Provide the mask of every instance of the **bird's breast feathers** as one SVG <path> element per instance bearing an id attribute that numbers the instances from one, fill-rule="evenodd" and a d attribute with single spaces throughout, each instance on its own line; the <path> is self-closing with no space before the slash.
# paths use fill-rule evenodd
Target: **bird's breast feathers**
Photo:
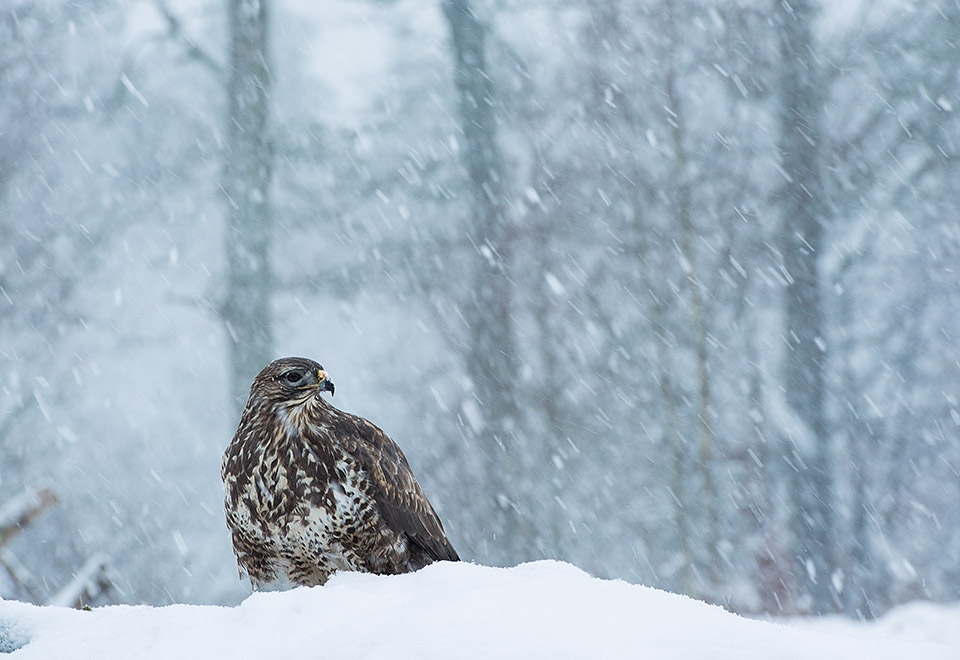
<path id="1" fill-rule="evenodd" d="M 266 559 L 280 573 L 302 583 L 322 583 L 325 577 L 314 579 L 309 572 L 315 571 L 320 575 L 338 570 L 369 570 L 367 554 L 374 544 L 383 540 L 377 530 L 379 517 L 369 493 L 365 474 L 352 460 L 341 458 L 328 470 L 310 470 L 310 458 L 289 470 L 282 469 L 284 461 L 262 461 L 241 491 L 230 494 L 231 487 L 236 485 L 234 478 L 228 481 L 228 520 L 238 537 L 238 547 L 269 549 Z M 399 537 L 389 544 L 390 553 L 403 554 L 406 549 L 406 539 Z M 237 554 L 249 574 L 251 565 Z M 250 575 L 260 581 L 259 576 Z"/>

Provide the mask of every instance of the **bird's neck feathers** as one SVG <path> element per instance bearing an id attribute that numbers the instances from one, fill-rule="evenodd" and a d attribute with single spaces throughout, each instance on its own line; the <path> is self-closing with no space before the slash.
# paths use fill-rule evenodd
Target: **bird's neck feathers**
<path id="1" fill-rule="evenodd" d="M 266 444 L 275 445 L 274 449 L 288 441 L 300 437 L 309 430 L 329 425 L 329 416 L 335 409 L 317 394 L 299 399 L 278 401 L 266 396 L 261 396 L 248 400 L 237 434 L 237 438 L 260 438 L 256 444 L 262 444 L 264 435 L 252 432 L 258 427 L 267 424 L 265 431 L 272 427 L 272 431 L 265 434 L 270 441 Z"/>
<path id="2" fill-rule="evenodd" d="M 273 412 L 277 420 L 284 428 L 286 437 L 291 438 L 301 437 L 305 433 L 318 427 L 326 426 L 329 422 L 330 413 L 334 410 L 331 405 L 322 398 L 318 393 L 304 399 L 284 401 L 275 405 Z"/>

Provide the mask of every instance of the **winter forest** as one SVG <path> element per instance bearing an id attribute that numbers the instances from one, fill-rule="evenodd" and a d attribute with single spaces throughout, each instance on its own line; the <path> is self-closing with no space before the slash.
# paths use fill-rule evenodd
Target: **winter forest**
<path id="1" fill-rule="evenodd" d="M 332 404 L 370 419 L 398 441 L 464 560 L 501 567 L 546 557 L 569 561 L 590 573 L 687 594 L 747 614 L 844 614 L 871 619 L 910 599 L 960 599 L 960 384 L 960 4 L 955 0 L 458 0 L 5 0 L 0 18 L 0 596 L 39 603 L 237 603 L 251 588 L 239 579 L 223 516 L 220 464 L 254 375 L 275 356 L 302 355 L 321 362 L 338 386 Z"/>

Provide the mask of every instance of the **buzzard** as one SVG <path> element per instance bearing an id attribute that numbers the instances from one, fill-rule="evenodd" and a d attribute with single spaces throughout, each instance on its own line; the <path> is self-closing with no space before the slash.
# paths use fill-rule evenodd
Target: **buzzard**
<path id="1" fill-rule="evenodd" d="M 460 560 L 444 532 L 442 524 L 414 476 L 400 448 L 380 429 L 363 418 L 338 410 L 320 396 L 335 389 L 320 363 L 304 358 L 283 358 L 270 363 L 254 380 L 236 434 L 224 453 L 221 473 L 224 484 L 226 517 L 239 567 L 257 588 L 284 578 L 295 585 L 321 585 L 337 570 L 393 574 L 411 572 L 437 560 Z"/>

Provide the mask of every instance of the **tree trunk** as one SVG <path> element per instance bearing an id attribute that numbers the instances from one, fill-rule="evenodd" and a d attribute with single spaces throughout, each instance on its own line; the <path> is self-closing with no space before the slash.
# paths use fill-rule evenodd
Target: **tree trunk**
<path id="1" fill-rule="evenodd" d="M 706 579 L 708 583 L 689 595 L 702 596 L 716 585 L 719 560 L 718 553 L 718 517 L 716 495 L 712 473 L 713 433 L 711 415 L 712 387 L 707 340 L 706 314 L 695 246 L 695 228 L 693 224 L 692 194 L 689 180 L 687 151 L 685 143 L 685 120 L 676 86 L 676 73 L 668 66 L 665 88 L 673 117 L 671 122 L 674 153 L 673 174 L 673 212 L 681 230 L 680 246 L 684 261 L 683 266 L 689 291 L 692 328 L 697 368 L 697 465 L 701 481 L 698 502 L 700 529 L 697 561 L 706 568 Z"/>
<path id="2" fill-rule="evenodd" d="M 485 42 L 487 27 L 474 13 L 468 0 L 444 0 L 443 9 L 450 27 L 454 64 L 454 75 L 464 144 L 460 154 L 467 174 L 471 209 L 470 239 L 476 252 L 472 265 L 472 287 L 464 310 L 469 329 L 466 368 L 480 412 L 480 419 L 474 431 L 486 457 L 486 475 L 495 513 L 491 531 L 500 550 L 494 561 L 511 562 L 519 560 L 530 544 L 521 519 L 519 495 L 523 492 L 515 396 L 516 364 L 514 330 L 511 317 L 510 250 L 509 226 L 505 217 L 501 158 L 497 144 L 493 86 L 485 65 Z"/>
<path id="3" fill-rule="evenodd" d="M 787 402 L 803 425 L 803 432 L 794 438 L 789 459 L 793 468 L 795 503 L 792 526 L 796 544 L 795 553 L 798 560 L 798 584 L 812 599 L 812 609 L 818 613 L 837 609 L 831 583 L 834 561 L 834 500 L 828 435 L 825 408 L 825 377 L 826 348 L 818 264 L 826 213 L 818 143 L 821 120 L 821 99 L 811 29 L 815 11 L 809 0 L 794 0 L 791 4 L 777 2 L 782 54 L 780 134 L 781 169 L 786 180 L 782 197 L 782 252 L 788 279 L 785 304 L 786 338 L 789 346 L 784 363 L 784 382 Z"/>
<path id="4" fill-rule="evenodd" d="M 224 237 L 227 261 L 227 288 L 220 312 L 228 337 L 230 364 L 230 394 L 237 415 L 244 404 L 250 382 L 272 357 L 272 335 L 270 305 L 272 285 L 269 258 L 271 220 L 269 200 L 272 164 L 272 152 L 268 134 L 271 76 L 269 68 L 268 33 L 268 0 L 228 0 L 229 33 L 229 70 L 226 139 L 221 187 L 226 204 L 226 231 Z"/>

